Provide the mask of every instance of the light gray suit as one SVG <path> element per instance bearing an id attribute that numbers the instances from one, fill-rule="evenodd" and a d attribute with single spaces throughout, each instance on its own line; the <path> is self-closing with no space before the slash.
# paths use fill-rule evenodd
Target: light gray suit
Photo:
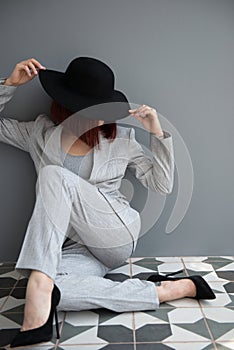
<path id="1" fill-rule="evenodd" d="M 52 278 L 61 289 L 62 297 L 59 305 L 62 310 L 77 310 L 101 307 L 106 307 L 116 311 L 155 309 L 159 304 L 154 284 L 150 282 L 130 279 L 123 283 L 110 281 L 102 277 L 110 270 L 119 266 L 130 256 L 135 249 L 141 226 L 140 215 L 135 209 L 131 208 L 126 198 L 119 190 L 124 173 L 128 168 L 144 186 L 162 194 L 170 193 L 173 187 L 174 161 L 172 138 L 168 132 L 164 131 L 164 139 L 159 139 L 154 135 L 150 133 L 150 142 L 153 159 L 147 156 L 140 145 L 136 140 L 134 128 L 129 128 L 118 126 L 116 139 L 111 143 L 101 135 L 100 149 L 95 145 L 93 156 L 93 167 L 88 181 L 75 174 L 63 167 L 63 160 L 61 156 L 61 133 L 64 125 L 56 125 L 45 115 L 39 115 L 34 121 L 20 122 L 14 119 L 0 118 L 0 141 L 10 144 L 30 153 L 38 175 L 36 187 L 37 198 L 32 216 L 29 223 L 21 251 L 15 269 L 27 277 L 32 269 L 42 271 Z M 3 110 L 5 104 L 13 95 L 16 87 L 0 86 L 0 110 Z M 75 241 L 71 246 L 63 247 L 66 235 Z"/>

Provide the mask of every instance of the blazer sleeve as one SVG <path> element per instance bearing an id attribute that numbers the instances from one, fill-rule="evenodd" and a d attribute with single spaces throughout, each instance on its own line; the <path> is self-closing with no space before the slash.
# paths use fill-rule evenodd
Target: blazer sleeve
<path id="1" fill-rule="evenodd" d="M 172 192 L 174 180 L 174 154 L 172 138 L 171 134 L 167 131 L 163 131 L 164 135 L 164 138 L 160 139 L 155 136 L 154 134 L 150 133 L 150 146 L 152 154 L 152 158 L 146 155 L 143 149 L 140 144 L 136 141 L 135 136 L 135 132 L 134 128 L 130 128 L 129 157 L 129 161 L 127 167 L 133 174 L 144 186 L 160 193 L 161 194 L 167 194 Z"/>
<path id="2" fill-rule="evenodd" d="M 5 118 L 1 116 L 0 119 L 0 141 L 11 145 L 21 149 L 28 152 L 29 150 L 30 137 L 34 123 L 34 121 L 27 121 L 29 122 L 20 121 L 10 118 Z M 3 85 L 0 85 L 0 112 L 2 112 L 4 108 L 6 103 L 11 99 L 15 91 L 16 87 Z"/>

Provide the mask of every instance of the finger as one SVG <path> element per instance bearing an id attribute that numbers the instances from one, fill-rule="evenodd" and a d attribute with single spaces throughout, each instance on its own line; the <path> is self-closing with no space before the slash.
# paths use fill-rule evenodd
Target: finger
<path id="1" fill-rule="evenodd" d="M 130 113 L 134 114 L 139 112 L 139 111 L 138 107 L 137 109 L 129 110 Z"/>
<path id="2" fill-rule="evenodd" d="M 43 66 L 40 62 L 33 58 L 31 60 L 35 65 L 36 66 L 41 69 L 45 69 L 47 68 Z"/>
<path id="3" fill-rule="evenodd" d="M 148 106 L 144 105 L 142 105 L 136 109 L 130 110 L 128 110 L 132 112 L 130 113 L 141 113 L 143 110 L 144 112 L 147 107 L 148 109 Z"/>
<path id="4" fill-rule="evenodd" d="M 32 75 L 28 66 L 26 65 L 24 65 L 23 68 L 27 74 L 31 79 Z"/>
<path id="5" fill-rule="evenodd" d="M 31 69 L 36 76 L 38 73 L 33 63 L 31 62 L 29 62 L 28 65 Z"/>
<path id="6" fill-rule="evenodd" d="M 144 105 L 139 109 L 139 113 L 143 115 L 146 115 L 152 113 L 156 113 L 156 110 L 148 106 Z"/>
<path id="7" fill-rule="evenodd" d="M 152 109 L 152 108 L 146 105 L 142 105 L 139 109 L 140 112 L 145 111 L 143 112 L 147 111 L 151 111 Z"/>
<path id="8" fill-rule="evenodd" d="M 139 112 L 136 112 L 129 114 L 134 117 L 135 117 L 140 120 L 141 118 L 142 120 L 143 115 L 144 114 Z"/>
<path id="9" fill-rule="evenodd" d="M 133 112 L 131 113 L 134 114 L 136 116 L 143 117 L 144 119 L 145 115 L 145 114 L 149 113 L 148 112 L 145 107 L 141 107 L 137 109 Z"/>
<path id="10" fill-rule="evenodd" d="M 135 109 L 130 109 L 129 111 L 135 112 L 136 111 L 137 111 L 145 105 L 142 105 L 140 106 Z"/>

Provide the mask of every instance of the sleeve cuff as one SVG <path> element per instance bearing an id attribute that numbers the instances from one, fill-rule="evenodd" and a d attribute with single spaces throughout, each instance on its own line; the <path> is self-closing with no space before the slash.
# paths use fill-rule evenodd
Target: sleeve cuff
<path id="1" fill-rule="evenodd" d="M 14 93 L 17 88 L 17 86 L 7 85 L 0 84 L 0 95 L 10 95 Z"/>
<path id="2" fill-rule="evenodd" d="M 162 140 L 173 136 L 168 132 L 164 130 L 163 131 L 163 137 L 159 137 L 152 133 L 150 133 L 153 138 L 158 138 L 156 139 Z"/>

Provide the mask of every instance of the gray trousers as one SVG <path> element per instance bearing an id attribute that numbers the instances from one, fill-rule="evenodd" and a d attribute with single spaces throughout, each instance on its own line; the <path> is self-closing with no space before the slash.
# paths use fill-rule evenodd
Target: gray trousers
<path id="1" fill-rule="evenodd" d="M 32 270 L 38 270 L 48 275 L 61 290 L 61 299 L 57 309 L 65 311 L 72 311 L 85 310 L 103 307 L 118 312 L 130 311 L 151 310 L 159 307 L 159 301 L 154 283 L 137 279 L 128 279 L 123 282 L 112 281 L 104 278 L 107 272 L 122 265 L 131 255 L 135 249 L 141 226 L 139 213 L 128 205 L 124 205 L 120 208 L 121 216 L 116 212 L 94 185 L 67 169 L 56 165 L 46 165 L 39 172 L 36 185 L 36 200 L 33 212 L 29 222 L 21 250 L 15 268 L 19 273 L 28 278 Z M 72 240 L 70 246 L 64 246 L 64 242 L 68 236 Z"/>

